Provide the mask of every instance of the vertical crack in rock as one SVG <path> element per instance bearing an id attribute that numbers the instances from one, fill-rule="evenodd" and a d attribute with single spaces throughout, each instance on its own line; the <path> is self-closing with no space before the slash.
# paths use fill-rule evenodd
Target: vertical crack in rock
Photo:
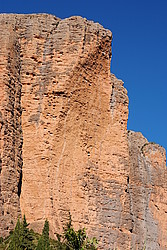
<path id="1" fill-rule="evenodd" d="M 84 34 L 83 39 L 82 52 L 83 54 L 84 52 L 86 40 L 86 37 L 87 27 L 85 24 Z"/>
<path id="2" fill-rule="evenodd" d="M 18 184 L 18 197 L 20 198 L 21 193 L 22 181 L 22 168 L 21 170 Z"/>
<path id="3" fill-rule="evenodd" d="M 114 112 L 115 100 L 114 93 L 115 95 L 114 91 L 115 93 L 114 88 L 114 83 L 112 86 L 112 91 L 110 101 L 110 107 L 112 115 L 113 118 Z"/>
<path id="4" fill-rule="evenodd" d="M 21 193 L 22 173 L 22 146 L 23 142 L 22 133 L 21 116 L 22 112 L 21 107 L 21 93 L 20 70 L 21 66 L 20 55 L 20 47 L 15 30 L 12 30 L 10 36 L 9 48 L 9 52 L 7 62 L 7 75 L 5 83 L 5 90 L 6 94 L 5 99 L 6 105 L 4 106 L 3 119 L 3 126 L 0 132 L 3 139 L 3 145 L 1 149 L 3 153 L 1 163 L 1 193 L 4 218 L 1 222 L 1 225 L 6 224 L 6 228 L 8 232 L 12 230 L 18 216 L 21 215 L 20 204 L 19 198 Z"/>

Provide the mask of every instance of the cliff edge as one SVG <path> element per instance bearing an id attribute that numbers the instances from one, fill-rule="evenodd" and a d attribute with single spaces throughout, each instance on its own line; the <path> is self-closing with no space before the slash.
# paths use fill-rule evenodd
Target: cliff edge
<path id="1" fill-rule="evenodd" d="M 164 149 L 156 144 L 150 143 L 139 133 L 127 131 L 128 109 L 128 97 L 122 81 L 117 79 L 110 71 L 112 33 L 98 24 L 80 17 L 72 17 L 62 20 L 54 16 L 45 14 L 28 15 L 0 14 L 0 21 L 0 166 L 0 236 L 6 236 L 13 229 L 18 217 L 25 214 L 28 222 L 36 231 L 41 231 L 46 218 L 49 219 L 52 238 L 59 231 L 68 220 L 69 211 L 72 217 L 72 221 L 75 228 L 86 227 L 89 235 L 97 237 L 100 249 L 143 249 L 144 244 L 151 250 L 167 249 L 167 183 L 166 154 Z"/>

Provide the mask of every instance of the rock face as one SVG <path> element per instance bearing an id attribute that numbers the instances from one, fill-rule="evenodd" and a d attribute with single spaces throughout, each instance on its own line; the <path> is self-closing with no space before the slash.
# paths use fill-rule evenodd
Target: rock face
<path id="1" fill-rule="evenodd" d="M 98 237 L 100 249 L 143 249 L 144 245 L 150 250 L 167 249 L 167 178 L 165 149 L 155 144 L 149 142 L 139 133 L 127 131 L 128 107 L 127 91 L 123 86 L 123 82 L 117 79 L 110 71 L 111 47 L 112 33 L 98 24 L 79 17 L 73 17 L 62 20 L 51 15 L 13 15 L 1 14 L 0 19 L 0 163 L 0 236 L 6 236 L 14 226 L 18 217 L 25 214 L 28 221 L 35 230 L 41 231 L 46 217 L 50 222 L 51 236 L 58 232 L 68 220 L 70 211 L 74 228 L 86 227 L 89 235 Z"/>

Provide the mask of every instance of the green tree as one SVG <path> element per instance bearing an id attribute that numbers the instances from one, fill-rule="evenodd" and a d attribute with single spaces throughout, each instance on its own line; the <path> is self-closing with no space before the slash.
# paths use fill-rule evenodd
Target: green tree
<path id="1" fill-rule="evenodd" d="M 34 249 L 33 238 L 32 232 L 28 229 L 28 225 L 30 224 L 27 224 L 25 216 L 24 217 L 22 222 L 20 222 L 19 218 L 18 220 L 14 230 L 11 236 L 10 242 L 9 245 L 8 250 L 32 250 Z"/>
<path id="2" fill-rule="evenodd" d="M 24 215 L 22 224 L 23 236 L 23 249 L 29 250 L 34 249 L 33 239 L 34 239 L 33 235 L 33 231 L 28 229 L 29 224 L 27 223 L 25 215 Z"/>
<path id="3" fill-rule="evenodd" d="M 96 250 L 97 248 L 97 242 L 96 238 L 89 239 L 87 235 L 86 236 L 86 232 L 85 228 L 81 229 L 80 229 L 77 231 L 76 232 L 72 226 L 71 217 L 71 215 L 70 214 L 69 224 L 68 222 L 65 228 L 64 227 L 64 231 L 63 235 L 61 235 L 57 234 L 58 242 L 60 243 L 61 240 L 62 244 L 62 249 L 60 244 L 59 250 L 60 249 L 71 250 L 85 250 L 87 249 L 92 250 Z M 64 247 L 65 245 L 65 249 Z"/>
<path id="4" fill-rule="evenodd" d="M 46 218 L 45 222 L 41 237 L 39 238 L 38 243 L 36 250 L 49 250 L 52 248 L 50 248 L 49 233 L 49 223 L 47 219 Z"/>
<path id="5" fill-rule="evenodd" d="M 49 250 L 53 249 L 60 250 L 96 250 L 97 248 L 97 242 L 96 238 L 89 239 L 87 235 L 86 236 L 86 232 L 85 228 L 75 231 L 72 225 L 71 220 L 71 215 L 69 222 L 64 229 L 64 230 L 63 234 L 57 234 L 57 241 L 53 240 L 54 239 L 49 239 L 49 222 L 46 220 L 43 228 L 42 235 L 40 236 L 32 230 L 29 230 L 28 225 L 29 225 L 26 221 L 25 215 L 22 221 L 18 220 L 14 230 L 8 237 L 3 240 L 4 239 L 1 239 L 0 244 L 0 249 L 5 250 L 5 249 L 12 250 L 34 250 L 32 249 L 41 250 Z"/>
<path id="6" fill-rule="evenodd" d="M 21 232 L 22 232 L 20 220 L 18 218 L 18 220 L 12 235 L 11 234 L 11 239 L 8 249 L 11 250 L 16 250 L 16 249 L 20 250 L 22 249 L 21 245 L 22 241 L 22 237 Z"/>

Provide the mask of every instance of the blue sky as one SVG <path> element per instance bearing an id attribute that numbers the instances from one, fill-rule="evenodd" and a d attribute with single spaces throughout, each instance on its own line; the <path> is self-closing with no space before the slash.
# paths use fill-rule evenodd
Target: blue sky
<path id="1" fill-rule="evenodd" d="M 119 78 L 123 80 L 128 91 L 128 95 L 130 100 L 129 108 L 130 110 L 128 128 L 135 131 L 141 131 L 146 138 L 161 145 L 167 149 L 167 96 L 167 0 L 142 0 L 138 1 L 130 0 L 83 0 L 4 0 L 0 0 L 0 13 L 49 13 L 61 18 L 65 18 L 74 15 L 79 15 L 99 23 L 113 32 L 113 41 L 112 45 L 113 54 L 111 66 L 111 71 Z"/>

